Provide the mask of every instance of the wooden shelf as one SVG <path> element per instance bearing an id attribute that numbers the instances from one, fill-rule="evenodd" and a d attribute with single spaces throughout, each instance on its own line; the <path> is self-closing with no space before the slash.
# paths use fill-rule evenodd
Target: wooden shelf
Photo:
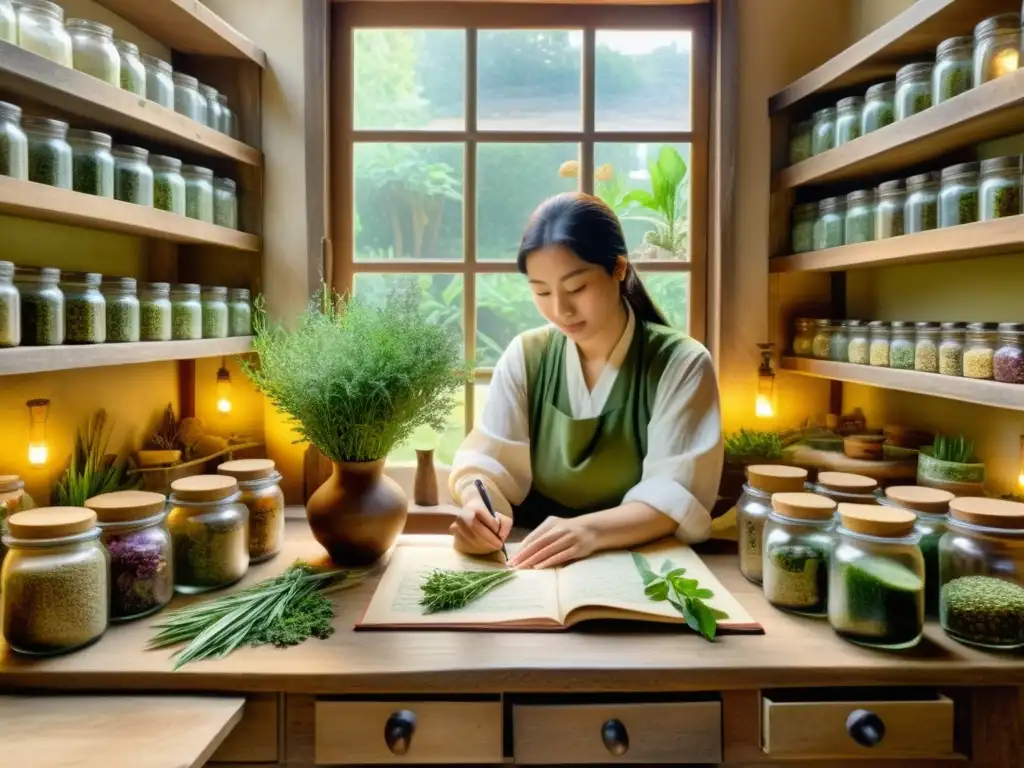
<path id="1" fill-rule="evenodd" d="M 773 181 L 773 189 L 786 189 L 815 184 L 832 183 L 860 177 L 890 174 L 894 178 L 909 176 L 906 169 L 934 160 L 953 150 L 973 146 L 984 141 L 1018 133 L 1024 123 L 1024 70 L 1018 70 L 915 115 L 779 171 Z"/>
<path id="2" fill-rule="evenodd" d="M 904 64 L 921 55 L 933 61 L 936 45 L 948 37 L 972 34 L 974 26 L 984 19 L 1003 12 L 1020 12 L 1020 0 L 919 0 L 908 9 L 770 98 L 769 109 L 772 116 L 806 98 L 828 92 L 889 78 Z"/>
<path id="3" fill-rule="evenodd" d="M 782 357 L 781 369 L 798 374 L 871 386 L 1007 409 L 1024 410 L 1024 386 L 917 372 L 793 357 Z"/>
<path id="4" fill-rule="evenodd" d="M 164 211 L 40 184 L 0 176 L 0 213 L 69 225 L 122 233 L 180 243 L 211 245 L 240 251 L 259 252 L 261 247 L 260 238 L 254 235 L 184 217 Z"/>
<path id="5" fill-rule="evenodd" d="M 172 110 L 109 85 L 96 78 L 63 66 L 9 43 L 0 41 L 0 92 L 16 104 L 19 97 L 42 103 L 81 119 L 72 121 L 72 127 L 91 128 L 105 132 L 122 131 L 197 154 L 225 158 L 253 166 L 262 165 L 262 154 L 256 149 L 188 118 Z"/>
<path id="6" fill-rule="evenodd" d="M 147 342 L 91 345 L 68 345 L 48 347 L 20 347 L 9 349 L 0 349 L 0 375 L 15 375 L 99 367 L 215 357 L 242 354 L 251 351 L 252 336 L 221 339 L 207 339 L 191 341 Z"/>
<path id="7" fill-rule="evenodd" d="M 200 2 L 192 0 L 95 0 L 98 4 L 112 11 L 147 34 L 177 51 L 185 53 L 246 59 L 265 68 L 267 63 L 265 53 L 237 30 Z"/>
<path id="8" fill-rule="evenodd" d="M 770 273 L 805 272 L 826 272 L 966 259 L 1024 252 L 1024 216 L 1018 216 L 933 230 L 894 238 L 772 258 L 768 261 Z"/>

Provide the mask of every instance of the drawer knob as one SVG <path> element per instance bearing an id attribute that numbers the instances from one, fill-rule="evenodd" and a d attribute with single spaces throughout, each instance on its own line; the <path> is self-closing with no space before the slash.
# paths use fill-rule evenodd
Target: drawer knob
<path id="1" fill-rule="evenodd" d="M 400 710 L 391 714 L 387 720 L 384 729 L 384 736 L 388 749 L 395 755 L 406 755 L 410 747 L 416 724 L 416 716 L 411 710 Z"/>
<path id="2" fill-rule="evenodd" d="M 602 740 L 606 748 L 612 755 L 621 756 L 627 752 L 629 747 L 629 739 L 627 731 L 625 727 L 621 721 L 617 719 L 609 719 L 602 726 L 601 732 Z"/>
<path id="3" fill-rule="evenodd" d="M 848 717 L 846 723 L 847 730 L 851 738 L 858 744 L 864 747 L 873 747 L 877 745 L 883 740 L 886 728 L 882 719 L 874 713 L 867 710 L 856 709 Z"/>

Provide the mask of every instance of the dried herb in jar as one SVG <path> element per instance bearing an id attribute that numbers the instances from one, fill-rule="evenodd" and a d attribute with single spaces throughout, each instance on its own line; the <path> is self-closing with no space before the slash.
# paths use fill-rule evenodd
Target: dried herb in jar
<path id="1" fill-rule="evenodd" d="M 160 302 L 143 299 L 140 303 L 140 339 L 147 341 L 156 341 L 171 340 L 171 308 L 169 302 Z"/>
<path id="2" fill-rule="evenodd" d="M 172 339 L 177 340 L 190 340 L 202 338 L 202 311 L 198 302 L 182 303 L 174 302 L 172 306 Z"/>
<path id="3" fill-rule="evenodd" d="M 951 580 L 941 588 L 941 623 L 948 631 L 970 642 L 995 645 L 1011 645 L 1024 644 L 1024 588 L 1010 582 L 987 576 L 967 576 Z"/>
<path id="4" fill-rule="evenodd" d="M 1018 187 L 1007 187 L 995 190 L 992 200 L 992 214 L 991 218 L 1002 218 L 1017 215 L 1021 213 L 1020 200 L 1020 191 Z"/>
<path id="5" fill-rule="evenodd" d="M 978 199 L 976 191 L 967 191 L 960 196 L 958 203 L 958 219 L 957 224 L 964 224 L 974 222 L 978 220 Z"/>
<path id="6" fill-rule="evenodd" d="M 826 553 L 822 550 L 802 544 L 794 545 L 781 545 L 767 552 L 764 565 L 764 585 L 765 597 L 774 605 L 801 610 L 815 611 L 824 610 L 827 595 L 828 561 Z"/>
<path id="7" fill-rule="evenodd" d="M 246 524 L 242 521 L 228 524 L 209 522 L 187 526 L 183 529 L 172 527 L 172 536 L 175 582 L 191 586 L 204 586 L 215 587 L 235 582 L 243 576 L 248 566 L 248 556 L 245 542 Z M 243 553 L 244 561 L 240 561 L 239 553 Z"/>
<path id="8" fill-rule="evenodd" d="M 249 554 L 251 559 L 258 560 L 272 553 L 278 552 L 282 548 L 284 505 L 283 496 L 278 493 L 254 497 L 247 505 L 249 512 Z"/>
<path id="9" fill-rule="evenodd" d="M 961 66 L 952 66 L 942 70 L 939 80 L 939 90 L 941 101 L 945 101 L 970 89 L 972 85 L 968 70 Z"/>
<path id="10" fill-rule="evenodd" d="M 106 314 L 106 341 L 114 343 L 122 343 L 139 341 L 140 335 L 139 306 L 133 301 L 111 299 L 107 301 Z"/>
<path id="11" fill-rule="evenodd" d="M 922 632 L 922 618 L 919 606 L 924 583 L 916 574 L 902 565 L 884 558 L 864 557 L 852 563 L 844 564 L 842 572 L 842 587 L 846 605 L 848 629 L 842 633 L 850 638 L 896 645 L 914 641 Z"/>
<path id="12" fill-rule="evenodd" d="M 913 370 L 915 366 L 915 351 L 913 346 L 900 344 L 890 346 L 890 363 L 891 367 L 896 369 Z"/>
<path id="13" fill-rule="evenodd" d="M 168 549 L 162 531 L 149 529 L 105 536 L 105 545 L 110 555 L 111 597 L 110 609 L 112 618 L 137 617 L 158 609 L 169 602 L 173 594 L 173 582 L 171 566 L 164 552 Z"/>
<path id="14" fill-rule="evenodd" d="M 914 96 L 913 114 L 919 113 L 931 107 L 932 105 L 932 94 L 929 92 L 922 92 Z"/>
<path id="15" fill-rule="evenodd" d="M 53 298 L 41 296 L 34 293 L 22 292 L 21 299 L 21 312 L 22 344 L 32 346 L 45 346 L 59 344 L 63 336 L 63 327 L 64 319 L 61 309 L 61 302 Z"/>
<path id="16" fill-rule="evenodd" d="M 103 301 L 95 301 L 85 298 L 75 298 L 68 296 L 66 300 L 66 314 L 65 337 L 66 343 L 101 343 L 105 341 L 105 307 Z"/>
<path id="17" fill-rule="evenodd" d="M 987 348 L 973 348 L 964 353 L 964 375 L 969 378 L 980 379 L 989 379 L 993 378 L 994 372 L 994 351 Z"/>

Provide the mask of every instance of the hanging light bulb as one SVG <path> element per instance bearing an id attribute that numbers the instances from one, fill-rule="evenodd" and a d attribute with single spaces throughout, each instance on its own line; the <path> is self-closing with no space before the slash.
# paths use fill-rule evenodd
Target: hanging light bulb
<path id="1" fill-rule="evenodd" d="M 30 465 L 37 466 L 42 466 L 46 464 L 48 459 L 48 447 L 46 441 L 46 435 L 45 426 L 48 414 L 49 399 L 34 399 L 26 402 L 30 415 L 30 424 L 28 448 L 28 460 Z"/>
<path id="2" fill-rule="evenodd" d="M 772 366 L 772 351 L 775 344 L 769 343 L 758 344 L 762 358 L 758 373 L 758 386 L 755 405 L 755 414 L 757 418 L 771 419 L 775 418 L 776 413 L 775 409 L 774 390 L 775 375 Z"/>
<path id="3" fill-rule="evenodd" d="M 222 364 L 217 373 L 216 388 L 216 405 L 218 412 L 225 414 L 232 412 L 231 391 L 231 379 L 224 360 L 222 358 Z"/>

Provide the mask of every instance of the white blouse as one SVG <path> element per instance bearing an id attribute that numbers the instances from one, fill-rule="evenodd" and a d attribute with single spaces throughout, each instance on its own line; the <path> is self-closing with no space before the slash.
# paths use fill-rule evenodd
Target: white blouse
<path id="1" fill-rule="evenodd" d="M 648 430 L 648 451 L 643 463 L 641 481 L 626 493 L 622 503 L 643 502 L 677 521 L 676 537 L 685 542 L 702 542 L 710 536 L 710 512 L 717 497 L 724 457 L 719 398 L 715 373 L 709 352 L 696 340 L 688 339 L 676 346 L 658 385 Z M 469 433 L 454 458 L 449 481 L 453 500 L 461 505 L 463 492 L 478 478 L 484 482 L 495 508 L 512 517 L 511 506 L 521 504 L 531 488 L 531 468 L 526 366 L 521 337 L 517 336 L 503 353 L 494 370 L 487 401 L 476 427 Z M 587 388 L 576 344 L 566 345 L 565 373 L 573 419 L 593 418 L 601 413 L 630 345 L 637 324 L 631 309 L 626 327 L 593 389 Z"/>

